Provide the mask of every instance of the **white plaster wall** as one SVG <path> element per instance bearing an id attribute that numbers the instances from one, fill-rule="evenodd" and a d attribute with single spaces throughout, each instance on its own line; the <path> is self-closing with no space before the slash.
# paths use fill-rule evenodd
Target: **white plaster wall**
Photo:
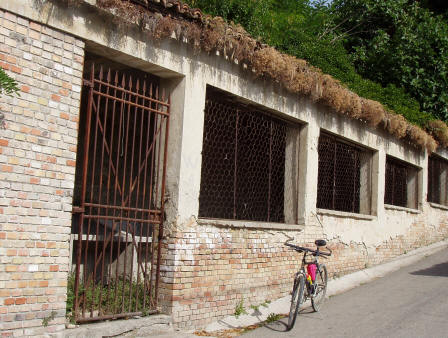
<path id="1" fill-rule="evenodd" d="M 170 195 L 169 208 L 172 218 L 177 218 L 177 224 L 185 223 L 198 215 L 204 111 L 206 86 L 211 85 L 268 108 L 287 118 L 303 125 L 300 133 L 299 170 L 300 187 L 298 213 L 299 222 L 316 223 L 314 216 L 318 213 L 328 239 L 336 238 L 345 243 L 356 242 L 371 246 L 376 246 L 389 239 L 406 233 L 415 221 L 433 222 L 448 211 L 431 207 L 426 203 L 427 185 L 427 155 L 379 130 L 372 130 L 366 124 L 337 115 L 308 100 L 289 93 L 268 81 L 256 79 L 252 72 L 220 56 L 193 52 L 192 48 L 185 43 L 171 39 L 155 44 L 145 33 L 134 27 L 119 27 L 113 23 L 108 14 L 96 9 L 83 6 L 73 9 L 66 9 L 52 2 L 41 5 L 35 0 L 2 0 L 0 7 L 75 35 L 85 40 L 87 49 L 160 76 L 170 84 L 173 97 L 167 184 Z M 318 161 L 317 146 L 321 129 L 337 134 L 372 150 L 374 154 L 372 181 L 372 216 L 366 217 L 344 213 L 321 212 L 316 209 Z M 386 153 L 420 167 L 419 211 L 401 210 L 385 210 L 384 205 L 384 178 Z M 447 151 L 441 151 L 440 155 L 448 159 Z"/>

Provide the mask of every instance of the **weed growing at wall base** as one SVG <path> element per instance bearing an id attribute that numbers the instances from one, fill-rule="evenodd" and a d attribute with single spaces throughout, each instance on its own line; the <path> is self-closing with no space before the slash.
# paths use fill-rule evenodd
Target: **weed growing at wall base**
<path id="1" fill-rule="evenodd" d="M 247 314 L 247 312 L 244 306 L 244 299 L 241 299 L 237 304 L 234 312 L 234 316 L 237 318 L 239 318 L 239 316 L 243 314 Z"/>

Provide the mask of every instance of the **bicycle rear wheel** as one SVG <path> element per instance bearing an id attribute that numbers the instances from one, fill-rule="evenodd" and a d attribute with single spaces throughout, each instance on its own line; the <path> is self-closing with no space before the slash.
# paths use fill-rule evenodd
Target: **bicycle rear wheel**
<path id="1" fill-rule="evenodd" d="M 296 318 L 302 301 L 303 301 L 303 297 L 305 280 L 304 275 L 298 272 L 294 280 L 294 284 L 291 298 L 291 302 L 289 314 L 288 319 L 288 331 L 292 329 L 295 323 Z"/>
<path id="2" fill-rule="evenodd" d="M 317 312 L 320 308 L 325 298 L 326 291 L 327 285 L 327 270 L 325 265 L 324 264 L 320 264 L 317 271 L 316 272 L 316 278 L 314 284 L 314 291 L 311 295 L 311 301 L 313 309 Z"/>

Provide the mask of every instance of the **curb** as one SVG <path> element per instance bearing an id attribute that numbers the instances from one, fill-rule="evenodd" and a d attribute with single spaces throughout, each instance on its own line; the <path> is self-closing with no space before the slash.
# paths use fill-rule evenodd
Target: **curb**
<path id="1" fill-rule="evenodd" d="M 339 278 L 328 281 L 327 297 L 343 293 L 362 284 L 368 283 L 373 280 L 384 276 L 387 274 L 414 263 L 423 258 L 438 251 L 448 247 L 448 240 L 444 240 L 425 247 L 419 248 L 407 253 L 394 258 L 388 262 L 369 268 L 345 275 Z M 260 306 L 258 310 L 249 309 L 251 313 L 239 316 L 239 318 L 232 316 L 228 316 L 222 319 L 212 323 L 206 326 L 205 331 L 210 332 L 245 327 L 257 324 L 266 320 L 270 313 L 283 314 L 288 314 L 290 305 L 290 296 L 286 296 L 270 303 L 268 307 L 264 307 Z M 304 305 L 304 307 L 312 306 L 309 300 Z"/>

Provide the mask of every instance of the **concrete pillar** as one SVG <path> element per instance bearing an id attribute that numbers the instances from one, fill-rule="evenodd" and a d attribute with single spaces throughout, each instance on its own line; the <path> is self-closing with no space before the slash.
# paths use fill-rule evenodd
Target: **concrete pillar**
<path id="1" fill-rule="evenodd" d="M 381 147 L 378 151 L 373 154 L 372 159 L 372 214 L 377 216 L 384 212 L 385 181 L 386 163 L 386 153 Z"/>
<path id="2" fill-rule="evenodd" d="M 320 132 L 320 128 L 318 124 L 313 121 L 313 122 L 301 128 L 299 139 L 300 144 L 299 155 L 299 196 L 298 200 L 299 204 L 298 214 L 299 218 L 299 223 L 303 223 L 314 213 L 316 213 L 317 193 L 318 171 L 318 144 Z"/>
<path id="3" fill-rule="evenodd" d="M 370 215 L 372 212 L 372 191 L 373 193 L 372 185 L 373 177 L 372 168 L 375 161 L 374 156 L 376 155 L 370 152 L 366 152 L 360 154 L 360 213 Z"/>
<path id="4" fill-rule="evenodd" d="M 204 114 L 206 94 L 206 82 L 201 78 L 196 78 L 202 72 L 189 72 L 185 82 L 185 94 L 182 129 L 179 131 L 180 135 L 174 137 L 182 138 L 180 152 L 175 154 L 170 155 L 180 157 L 180 167 L 178 185 L 179 196 L 178 199 L 178 210 L 179 222 L 184 222 L 193 215 L 197 216 L 199 211 L 199 199 L 201 175 L 203 135 L 204 118 Z"/>
<path id="5" fill-rule="evenodd" d="M 179 202 L 179 182 L 181 159 L 180 155 L 182 142 L 182 134 L 185 98 L 185 85 L 186 81 L 184 77 L 180 77 L 178 78 L 161 80 L 161 87 L 165 88 L 169 91 L 171 103 L 170 108 L 170 118 L 168 151 L 167 162 L 166 185 L 166 191 L 165 196 L 166 202 L 165 207 L 165 211 L 168 223 L 172 223 L 177 218 L 177 209 Z"/>
<path id="6" fill-rule="evenodd" d="M 300 132 L 299 128 L 288 127 L 286 131 L 285 167 L 284 196 L 284 205 L 285 223 L 290 224 L 296 224 L 298 221 L 298 215 L 297 213 L 299 205 L 298 199 L 299 197 L 298 184 L 299 186 L 298 176 L 299 156 L 300 141 L 299 136 Z"/>

